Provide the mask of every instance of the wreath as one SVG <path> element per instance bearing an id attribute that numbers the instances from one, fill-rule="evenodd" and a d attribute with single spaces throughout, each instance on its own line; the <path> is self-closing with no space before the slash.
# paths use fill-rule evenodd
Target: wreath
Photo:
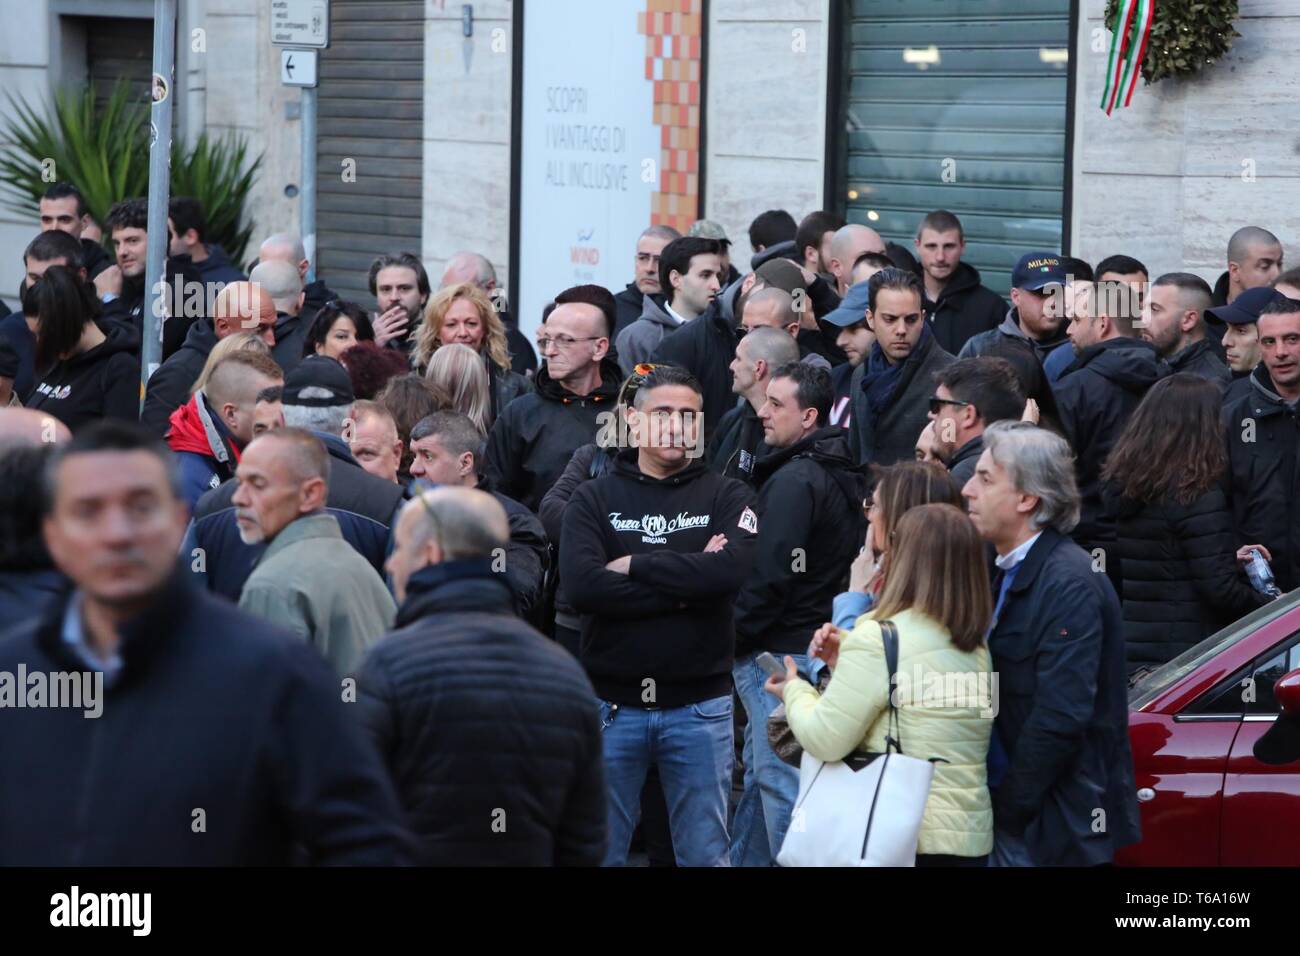
<path id="1" fill-rule="evenodd" d="M 1238 0 L 1145 0 L 1154 4 L 1155 9 L 1141 62 L 1141 73 L 1148 84 L 1170 77 L 1186 77 L 1194 75 L 1218 60 L 1229 50 L 1233 38 L 1239 35 L 1232 25 L 1238 14 Z M 1114 36 L 1117 29 L 1117 21 L 1121 11 L 1128 12 L 1130 0 L 1108 0 L 1104 22 Z M 1138 3 L 1137 18 L 1142 12 Z"/>

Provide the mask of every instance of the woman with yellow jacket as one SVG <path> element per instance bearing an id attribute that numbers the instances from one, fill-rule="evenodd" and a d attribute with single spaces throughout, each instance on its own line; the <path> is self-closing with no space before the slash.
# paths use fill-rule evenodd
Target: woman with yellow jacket
<path id="1" fill-rule="evenodd" d="M 919 836 L 916 865 L 985 865 L 992 846 L 992 813 L 985 768 L 997 701 L 985 638 L 993 610 L 982 542 L 967 516 L 954 506 L 934 503 L 911 509 L 899 520 L 884 572 L 884 585 L 876 604 L 851 630 L 821 641 L 820 655 L 834 671 L 823 695 L 798 676 L 792 658 L 785 658 L 787 674 L 770 678 L 765 689 L 784 700 L 789 727 L 802 748 L 823 761 L 838 761 L 855 752 L 885 753 L 889 686 L 879 621 L 893 621 L 898 632 L 897 702 L 902 749 L 908 756 L 936 762 Z"/>

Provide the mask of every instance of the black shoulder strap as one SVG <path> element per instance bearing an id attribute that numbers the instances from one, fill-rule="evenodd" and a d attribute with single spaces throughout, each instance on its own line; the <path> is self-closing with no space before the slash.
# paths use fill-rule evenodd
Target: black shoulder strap
<path id="1" fill-rule="evenodd" d="M 886 738 L 886 753 L 892 745 L 896 752 L 902 753 L 898 711 L 895 702 L 897 683 L 897 672 L 899 653 L 897 629 L 893 622 L 887 620 L 880 623 L 883 644 L 888 675 L 888 696 L 889 716 Z"/>

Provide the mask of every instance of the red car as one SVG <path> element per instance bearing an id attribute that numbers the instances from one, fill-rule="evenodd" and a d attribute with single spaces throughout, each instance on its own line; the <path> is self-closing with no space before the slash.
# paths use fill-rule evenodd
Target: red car
<path id="1" fill-rule="evenodd" d="M 1300 865 L 1300 592 L 1299 588 L 1215 634 L 1168 663 L 1137 679 L 1131 688 L 1129 725 L 1142 827 L 1143 841 L 1120 852 L 1116 862 L 1126 865 L 1179 866 Z"/>

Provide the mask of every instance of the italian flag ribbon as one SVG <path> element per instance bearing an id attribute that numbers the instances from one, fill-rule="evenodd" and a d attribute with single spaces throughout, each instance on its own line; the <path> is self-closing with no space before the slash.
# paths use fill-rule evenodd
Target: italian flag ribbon
<path id="1" fill-rule="evenodd" d="M 1121 0 L 1111 42 L 1107 68 L 1106 83 L 1100 107 L 1109 115 L 1117 104 L 1127 107 L 1130 103 L 1147 47 L 1155 12 L 1155 0 Z"/>

